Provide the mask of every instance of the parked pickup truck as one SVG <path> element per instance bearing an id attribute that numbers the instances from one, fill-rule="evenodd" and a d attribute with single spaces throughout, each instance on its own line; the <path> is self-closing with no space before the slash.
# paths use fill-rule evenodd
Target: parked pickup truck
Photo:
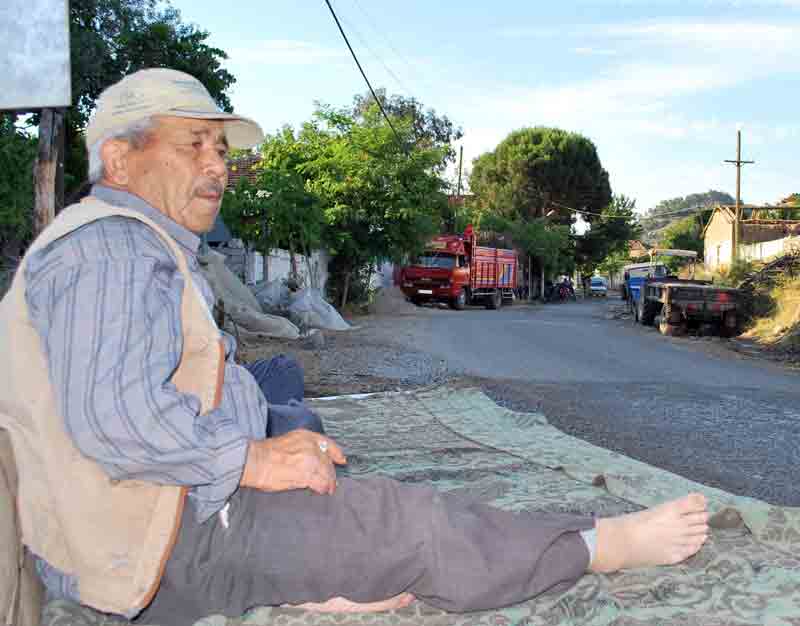
<path id="1" fill-rule="evenodd" d="M 415 304 L 433 301 L 445 302 L 455 309 L 461 310 L 468 304 L 480 302 L 490 309 L 498 309 L 503 303 L 512 304 L 514 296 L 514 289 L 517 285 L 517 259 L 514 250 L 481 246 L 477 245 L 476 235 L 472 227 L 468 226 L 463 235 L 442 235 L 435 238 L 427 245 L 425 251 L 411 264 L 403 267 L 400 272 L 400 286 L 405 295 Z"/>
<path id="2" fill-rule="evenodd" d="M 710 281 L 691 279 L 681 279 L 668 273 L 665 265 L 652 262 L 652 270 L 643 276 L 637 276 L 627 279 L 630 306 L 635 320 L 644 325 L 657 325 L 663 335 L 683 335 L 689 327 L 701 327 L 707 333 L 712 332 L 727 336 L 737 335 L 739 327 L 737 312 L 740 290 L 716 286 Z M 651 251 L 651 259 L 661 256 L 680 256 L 696 258 L 696 252 L 679 250 L 655 250 Z M 640 268 L 626 267 L 626 274 L 637 274 Z"/>

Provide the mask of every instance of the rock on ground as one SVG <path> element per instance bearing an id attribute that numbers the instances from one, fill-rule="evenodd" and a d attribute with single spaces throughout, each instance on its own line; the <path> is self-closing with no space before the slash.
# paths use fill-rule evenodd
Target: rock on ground
<path id="1" fill-rule="evenodd" d="M 377 315 L 402 315 L 415 314 L 418 310 L 417 306 L 407 301 L 405 295 L 398 286 L 390 286 L 379 290 L 373 303 L 370 307 L 371 312 Z"/>

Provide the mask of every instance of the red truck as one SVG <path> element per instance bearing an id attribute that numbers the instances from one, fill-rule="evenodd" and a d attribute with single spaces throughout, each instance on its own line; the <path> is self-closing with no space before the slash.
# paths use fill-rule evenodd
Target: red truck
<path id="1" fill-rule="evenodd" d="M 434 238 L 415 262 L 402 268 L 400 272 L 400 286 L 405 295 L 415 304 L 431 301 L 447 302 L 454 309 L 461 310 L 468 304 L 480 302 L 490 309 L 496 309 L 505 303 L 512 304 L 514 296 L 514 289 L 517 285 L 517 258 L 514 250 L 478 246 L 473 228 L 469 225 L 463 235 L 442 235 Z"/>

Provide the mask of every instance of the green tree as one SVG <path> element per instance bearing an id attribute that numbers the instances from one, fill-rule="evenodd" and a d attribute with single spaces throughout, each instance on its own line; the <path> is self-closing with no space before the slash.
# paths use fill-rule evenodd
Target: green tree
<path id="1" fill-rule="evenodd" d="M 674 222 L 661 231 L 662 235 L 657 247 L 688 250 L 695 250 L 698 254 L 698 259 L 702 259 L 704 252 L 704 240 L 702 236 L 702 228 L 700 223 L 696 216 L 690 216 L 675 222 Z M 675 271 L 686 261 L 676 257 L 671 257 L 666 262 L 669 268 Z"/>
<path id="2" fill-rule="evenodd" d="M 445 115 L 438 115 L 434 109 L 426 108 L 419 100 L 398 95 L 387 95 L 385 89 L 377 89 L 376 93 L 381 104 L 389 117 L 398 120 L 404 120 L 410 129 L 410 138 L 417 147 L 426 149 L 433 148 L 442 148 L 442 159 L 435 167 L 439 173 L 443 173 L 448 164 L 455 161 L 454 143 L 463 137 L 463 130 L 458 127 Z M 355 119 L 363 119 L 376 105 L 375 99 L 369 91 L 365 93 L 355 96 L 351 113 Z"/>
<path id="3" fill-rule="evenodd" d="M 609 277 L 612 282 L 609 283 L 609 287 L 614 287 L 613 282 L 613 277 L 619 274 L 625 265 L 627 265 L 630 261 L 628 253 L 624 250 L 620 250 L 611 253 L 597 265 L 597 269 L 600 273 L 605 274 Z"/>
<path id="4" fill-rule="evenodd" d="M 583 276 L 591 276 L 599 264 L 610 255 L 619 252 L 626 252 L 630 241 L 637 238 L 641 232 L 635 212 L 635 201 L 621 194 L 614 196 L 612 202 L 601 211 L 601 215 L 596 217 L 585 234 L 577 238 L 576 245 L 576 258 L 577 264 Z"/>
<path id="5" fill-rule="evenodd" d="M 444 147 L 428 147 L 412 143 L 413 130 L 409 119 L 393 119 L 395 128 L 401 136 L 400 144 L 375 105 L 356 120 L 348 111 L 322 107 L 317 110 L 315 129 L 322 139 L 317 141 L 318 157 L 303 166 L 302 171 L 307 177 L 307 188 L 319 196 L 324 207 L 326 227 L 324 237 L 333 256 L 332 287 L 342 307 L 348 302 L 350 287 L 354 278 L 364 275 L 364 270 L 385 259 L 398 260 L 420 248 L 438 230 L 440 217 L 446 204 L 445 183 L 435 170 L 444 157 Z"/>
<path id="6" fill-rule="evenodd" d="M 499 214 L 527 219 L 543 216 L 548 210 L 556 209 L 564 223 L 571 221 L 571 213 L 563 208 L 569 207 L 598 213 L 611 202 L 611 190 L 607 173 L 601 163 L 593 143 L 581 135 L 554 128 L 536 127 L 514 131 L 499 144 L 496 149 L 480 156 L 474 161 L 470 179 L 470 188 L 483 206 Z"/>
<path id="7" fill-rule="evenodd" d="M 550 276 L 561 273 L 571 273 L 575 265 L 574 241 L 570 234 L 570 226 L 551 221 L 547 217 L 528 219 L 517 218 L 511 219 L 493 212 L 488 212 L 482 215 L 481 225 L 485 230 L 503 234 L 504 242 L 510 242 L 513 247 L 535 261 L 535 267 L 528 267 L 535 274 L 530 277 L 529 289 L 533 290 L 533 279 L 543 273 Z"/>
<path id="8" fill-rule="evenodd" d="M 513 226 L 512 238 L 536 259 L 535 273 L 566 271 L 575 266 L 577 249 L 568 234 L 573 215 L 569 208 L 584 209 L 592 213 L 599 213 L 610 204 L 612 197 L 608 176 L 600 161 L 594 143 L 581 135 L 554 128 L 536 127 L 513 131 L 492 151 L 479 156 L 473 163 L 469 187 L 476 196 L 478 211 L 491 215 L 508 219 Z M 536 223 L 537 218 L 543 218 L 551 212 L 556 213 L 548 223 Z M 595 216 L 587 215 L 587 222 L 597 221 Z M 555 224 L 567 228 L 554 229 Z"/>
<path id="9" fill-rule="evenodd" d="M 33 165 L 36 154 L 36 140 L 15 126 L 12 117 L 0 114 L 0 244 L 3 256 L 15 258 L 20 255 L 22 244 L 30 237 L 32 225 L 33 187 Z"/>
<path id="10" fill-rule="evenodd" d="M 277 248 L 288 249 L 292 255 L 299 251 L 309 259 L 313 250 L 320 247 L 325 224 L 324 215 L 319 196 L 307 189 L 307 180 L 301 168 L 317 156 L 316 148 L 319 137 L 315 127 L 306 125 L 298 136 L 288 127 L 273 135 L 268 135 L 261 147 L 261 161 L 252 168 L 256 171 L 255 182 L 251 184 L 247 177 L 240 178 L 237 188 L 225 195 L 221 209 L 223 218 L 234 234 L 250 244 L 265 256 Z M 313 286 L 317 286 L 315 274 L 310 271 Z"/>
<path id="11" fill-rule="evenodd" d="M 382 259 L 398 260 L 420 249 L 429 238 L 438 231 L 443 208 L 446 204 L 445 183 L 437 172 L 446 149 L 443 145 L 430 147 L 413 141 L 412 119 L 398 118 L 392 121 L 401 138 L 400 143 L 376 107 L 368 108 L 356 118 L 350 110 L 319 106 L 313 119 L 296 132 L 288 128 L 267 138 L 262 147 L 262 160 L 258 166 L 255 186 L 249 189 L 246 182 L 223 202 L 223 216 L 234 232 L 262 249 L 279 246 L 307 251 L 322 242 L 332 254 L 329 281 L 332 294 L 343 307 L 348 302 L 355 283 L 356 291 L 361 294 L 372 269 Z"/>

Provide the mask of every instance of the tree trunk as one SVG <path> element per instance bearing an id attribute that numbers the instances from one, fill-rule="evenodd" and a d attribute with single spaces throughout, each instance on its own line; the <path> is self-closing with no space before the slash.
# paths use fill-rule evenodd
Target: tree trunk
<path id="1" fill-rule="evenodd" d="M 269 251 L 265 252 L 267 253 L 263 253 L 262 260 L 263 277 L 262 278 L 264 282 L 269 282 Z"/>
<path id="2" fill-rule="evenodd" d="M 544 265 L 542 262 L 541 267 L 541 287 L 540 285 L 541 293 L 541 298 L 543 302 L 545 299 L 545 272 Z"/>
<path id="3" fill-rule="evenodd" d="M 350 272 L 346 272 L 344 279 L 344 283 L 340 307 L 342 309 L 345 307 L 349 293 L 350 279 Z"/>
<path id="4" fill-rule="evenodd" d="M 528 302 L 533 301 L 534 297 L 534 286 L 533 273 L 532 256 L 528 255 Z"/>
<path id="5" fill-rule="evenodd" d="M 39 139 L 37 160 L 34 165 L 34 238 L 47 227 L 55 217 L 57 202 L 57 185 L 59 158 L 59 146 L 62 142 L 62 137 L 64 130 L 64 117 L 63 110 L 47 108 L 42 110 L 39 132 Z"/>

